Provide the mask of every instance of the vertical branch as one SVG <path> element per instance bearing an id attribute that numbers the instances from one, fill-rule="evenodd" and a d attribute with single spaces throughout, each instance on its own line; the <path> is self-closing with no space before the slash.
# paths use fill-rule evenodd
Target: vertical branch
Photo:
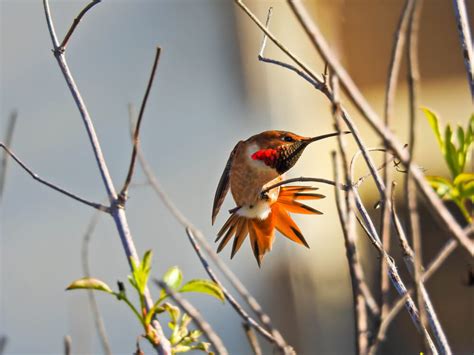
<path id="1" fill-rule="evenodd" d="M 409 135 L 407 172 L 405 182 L 405 195 L 407 196 L 408 228 L 413 243 L 414 261 L 414 273 L 416 296 L 421 322 L 425 328 L 428 324 L 427 313 L 424 304 L 424 300 L 423 293 L 426 291 L 421 283 L 422 270 L 423 266 L 421 237 L 418 211 L 416 190 L 410 169 L 412 163 L 415 146 L 415 132 L 416 114 L 419 75 L 418 54 L 418 36 L 422 2 L 418 0 L 412 12 L 411 10 L 409 25 L 409 35 L 407 53 L 407 59 L 408 65 L 407 77 L 409 97 Z M 425 349 L 427 348 L 427 343 L 426 338 L 422 336 L 421 339 Z M 442 345 L 441 349 L 446 349 Z"/>
<path id="2" fill-rule="evenodd" d="M 48 0 L 43 0 L 45 15 L 53 47 L 53 52 L 73 98 L 80 113 L 92 147 L 93 151 L 111 206 L 111 213 L 117 228 L 126 256 L 130 269 L 132 266 L 132 260 L 139 262 L 138 255 L 130 231 L 126 215 L 124 210 L 117 201 L 117 194 L 104 158 L 96 132 L 89 113 L 67 64 L 63 50 L 59 47 L 59 43 L 55 31 Z M 155 328 L 159 342 L 156 349 L 159 354 L 167 355 L 171 353 L 171 346 L 168 339 L 166 338 L 160 325 L 156 320 L 152 323 Z M 153 300 L 147 286 L 145 292 L 146 307 L 149 309 L 153 306 Z"/>
<path id="3" fill-rule="evenodd" d="M 467 14 L 466 6 L 464 0 L 453 0 L 453 4 L 461 46 L 468 79 L 468 83 L 470 88 L 472 101 L 474 99 L 474 57 L 472 45 L 472 41 Z"/>
<path id="4" fill-rule="evenodd" d="M 410 14 L 414 5 L 415 0 L 406 0 L 395 32 L 390 60 L 386 85 L 384 105 L 384 125 L 388 128 L 391 124 L 399 74 L 401 63 L 402 55 L 405 43 Z M 390 249 L 390 209 L 387 201 L 390 197 L 389 189 L 390 183 L 390 176 L 387 165 L 388 159 L 388 144 L 385 138 L 383 142 L 385 147 L 383 176 L 385 187 L 384 195 L 382 199 L 381 207 L 381 235 L 383 248 L 389 253 Z M 389 285 L 387 264 L 384 258 L 380 258 L 380 287 L 381 303 L 380 307 L 381 311 L 378 323 L 385 317 L 388 310 L 388 303 Z"/>
<path id="5" fill-rule="evenodd" d="M 94 321 L 99 337 L 101 344 L 103 350 L 106 355 L 112 355 L 112 353 L 104 323 L 103 319 L 101 315 L 96 299 L 94 291 L 90 290 L 87 290 L 88 297 Z M 91 274 L 89 264 L 89 245 L 91 237 L 99 220 L 100 215 L 97 211 L 92 217 L 83 238 L 82 251 L 81 256 L 82 260 L 84 277 L 91 277 Z"/>
<path id="6" fill-rule="evenodd" d="M 11 145 L 12 140 L 16 122 L 18 114 L 16 110 L 10 114 L 8 122 L 7 130 L 5 138 L 5 144 L 8 149 Z M 2 159 L 0 171 L 0 200 L 2 199 L 6 178 L 6 174 L 8 166 L 8 153 L 4 152 Z"/>
<path id="7" fill-rule="evenodd" d="M 356 232 L 355 204 L 354 200 L 353 189 L 350 188 L 345 191 L 345 208 L 343 208 L 342 202 L 340 196 L 340 191 L 337 187 L 335 190 L 336 202 L 339 217 L 343 232 L 353 292 L 354 316 L 356 339 L 356 354 L 366 354 L 368 349 L 368 322 L 366 304 L 361 288 L 363 276 L 363 271 L 358 259 L 356 244 L 357 237 Z M 332 76 L 331 81 L 334 97 L 333 108 L 332 108 L 336 131 L 340 133 L 338 136 L 338 142 L 344 173 L 344 183 L 347 187 L 352 185 L 350 178 L 348 161 L 346 152 L 345 143 L 342 136 L 339 102 L 338 80 L 336 76 Z M 334 171 L 334 179 L 337 185 L 340 180 L 339 171 L 336 159 L 336 154 L 334 151 L 332 155 Z"/>
<path id="8" fill-rule="evenodd" d="M 7 336 L 3 335 L 1 335 L 0 338 L 0 355 L 3 355 L 7 344 L 8 343 L 8 339 Z"/>

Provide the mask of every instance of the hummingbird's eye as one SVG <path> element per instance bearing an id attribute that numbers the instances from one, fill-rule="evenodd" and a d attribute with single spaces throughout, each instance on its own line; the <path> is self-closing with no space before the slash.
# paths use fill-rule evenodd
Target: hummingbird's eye
<path id="1" fill-rule="evenodd" d="M 291 137 L 289 136 L 286 136 L 282 137 L 282 140 L 286 142 L 292 142 L 296 141 Z"/>

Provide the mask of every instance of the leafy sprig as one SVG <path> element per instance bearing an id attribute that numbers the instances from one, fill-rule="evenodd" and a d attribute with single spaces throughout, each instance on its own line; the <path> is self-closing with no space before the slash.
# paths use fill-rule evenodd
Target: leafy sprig
<path id="1" fill-rule="evenodd" d="M 445 200 L 451 200 L 457 205 L 468 223 L 472 223 L 473 219 L 468 210 L 470 204 L 471 209 L 474 203 L 474 172 L 465 172 L 466 164 L 472 151 L 471 147 L 474 142 L 474 113 L 470 118 L 466 128 L 459 126 L 458 125 L 455 136 L 452 127 L 447 123 L 443 133 L 440 128 L 438 116 L 432 111 L 426 108 L 422 109 L 434 133 L 443 156 L 451 175 L 451 179 L 438 176 L 427 176 L 428 181 L 440 197 Z"/>
<path id="2" fill-rule="evenodd" d="M 199 330 L 189 330 L 188 327 L 192 319 L 185 313 L 181 315 L 179 308 L 165 301 L 169 296 L 166 291 L 162 290 L 159 298 L 151 308 L 147 310 L 144 293 L 149 279 L 151 268 L 152 253 L 150 250 L 145 252 L 142 260 L 138 263 L 131 259 L 132 270 L 132 274 L 128 276 L 129 282 L 138 294 L 141 308 L 137 309 L 127 296 L 125 286 L 122 282 L 118 281 L 118 291 L 114 291 L 104 282 L 96 278 L 88 277 L 79 279 L 71 283 L 65 290 L 71 290 L 86 289 L 104 292 L 113 295 L 120 301 L 125 302 L 135 315 L 141 324 L 145 332 L 143 336 L 154 345 L 158 344 L 158 338 L 156 333 L 152 324 L 153 319 L 159 314 L 167 312 L 170 318 L 168 325 L 171 330 L 170 341 L 173 353 L 180 353 L 192 350 L 200 350 L 209 353 L 209 343 L 199 341 L 202 334 Z M 197 279 L 191 280 L 183 284 L 183 276 L 181 271 L 176 265 L 167 270 L 163 277 L 164 282 L 173 290 L 180 293 L 191 292 L 203 293 L 224 301 L 224 294 L 218 285 L 212 281 L 203 279 Z"/>

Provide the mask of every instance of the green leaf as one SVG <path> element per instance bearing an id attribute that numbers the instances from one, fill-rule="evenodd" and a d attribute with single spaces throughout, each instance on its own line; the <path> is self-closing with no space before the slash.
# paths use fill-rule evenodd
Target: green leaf
<path id="1" fill-rule="evenodd" d="M 460 173 L 459 168 L 457 155 L 457 151 L 455 147 L 452 142 L 452 129 L 448 123 L 445 130 L 445 142 L 444 140 L 445 147 L 445 151 L 444 155 L 452 176 L 454 178 Z"/>
<path id="2" fill-rule="evenodd" d="M 152 250 L 147 250 L 144 255 L 143 258 L 141 265 L 143 271 L 149 273 L 151 269 L 152 254 Z"/>
<path id="3" fill-rule="evenodd" d="M 209 280 L 199 279 L 195 279 L 197 280 L 192 280 L 186 283 L 178 292 L 195 292 L 207 294 L 217 298 L 218 300 L 224 301 L 225 297 L 221 289 L 215 282 Z"/>
<path id="4" fill-rule="evenodd" d="M 434 133 L 442 152 L 443 152 L 444 155 L 444 145 L 439 126 L 439 121 L 437 115 L 433 112 L 427 108 L 426 107 L 421 109 L 424 113 Z"/>
<path id="5" fill-rule="evenodd" d="M 84 289 L 96 290 L 106 292 L 112 294 L 113 294 L 113 292 L 109 286 L 107 284 L 100 280 L 94 278 L 86 277 L 77 280 L 70 284 L 66 289 L 67 290 Z"/>
<path id="6" fill-rule="evenodd" d="M 172 266 L 174 267 L 169 268 L 163 277 L 163 280 L 168 286 L 169 287 L 174 290 L 178 290 L 181 285 L 183 277 L 181 270 L 176 266 Z"/>

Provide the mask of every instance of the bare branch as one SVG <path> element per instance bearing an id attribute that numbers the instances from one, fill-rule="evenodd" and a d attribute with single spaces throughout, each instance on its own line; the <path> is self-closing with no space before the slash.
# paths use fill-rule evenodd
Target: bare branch
<path id="1" fill-rule="evenodd" d="M 63 74 L 72 96 L 80 113 L 92 147 L 93 151 L 111 206 L 111 213 L 117 228 L 126 256 L 130 268 L 132 268 L 132 260 L 138 263 L 139 259 L 130 231 L 126 215 L 124 210 L 117 201 L 117 194 L 106 163 L 102 151 L 94 126 L 86 106 L 67 64 L 63 51 L 60 50 L 51 15 L 48 0 L 43 0 L 45 15 L 53 46 L 53 53 Z M 163 331 L 159 322 L 155 320 L 153 323 L 159 342 L 156 348 L 158 354 L 163 355 L 171 354 L 171 346 Z M 153 300 L 147 286 L 144 291 L 146 307 L 149 309 L 153 306 Z"/>
<path id="2" fill-rule="evenodd" d="M 119 195 L 119 203 L 124 204 L 127 198 L 128 189 L 132 179 L 136 163 L 138 146 L 139 146 L 139 138 L 141 123 L 144 112 L 147 102 L 148 98 L 155 76 L 156 70 L 158 65 L 161 52 L 161 48 L 157 47 L 156 53 L 154 61 L 146 90 L 136 124 L 133 136 L 133 148 L 128 172 L 123 186 Z"/>
<path id="3" fill-rule="evenodd" d="M 473 52 L 471 35 L 470 31 L 465 2 L 464 0 L 453 0 L 453 4 L 457 25 L 457 27 L 461 43 L 466 71 L 468 79 L 468 83 L 470 88 L 472 101 L 474 98 L 474 56 Z"/>
<path id="4" fill-rule="evenodd" d="M 246 334 L 249 343 L 254 355 L 262 355 L 262 351 L 258 342 L 258 340 L 252 327 L 246 322 L 245 321 L 242 325 Z"/>
<path id="5" fill-rule="evenodd" d="M 96 300 L 94 291 L 90 290 L 87 290 L 90 305 L 95 324 L 103 350 L 106 355 L 112 355 L 112 353 L 110 345 L 106 331 L 104 322 L 102 317 Z M 94 231 L 99 220 L 100 214 L 96 212 L 92 217 L 88 225 L 85 233 L 83 238 L 81 258 L 82 258 L 82 262 L 84 277 L 91 277 L 91 274 L 89 264 L 89 248 L 90 240 Z"/>
<path id="6" fill-rule="evenodd" d="M 61 193 L 75 200 L 101 211 L 105 212 L 110 213 L 110 208 L 99 203 L 92 202 L 78 196 L 56 185 L 45 180 L 32 171 L 29 167 L 25 164 L 4 144 L 0 141 L 0 147 L 22 168 L 35 180 L 47 186 L 52 189 Z"/>
<path id="7" fill-rule="evenodd" d="M 177 305 L 181 308 L 192 318 L 195 323 L 204 334 L 211 343 L 217 353 L 218 354 L 227 355 L 228 352 L 223 343 L 220 337 L 215 332 L 212 328 L 210 324 L 205 320 L 198 310 L 178 293 L 169 287 L 164 281 L 160 280 L 155 280 L 155 282 L 161 289 L 165 290 L 168 295 L 175 301 Z"/>
<path id="8" fill-rule="evenodd" d="M 6 135 L 5 138 L 5 146 L 10 147 L 18 114 L 16 110 L 12 111 L 9 117 Z M 0 201 L 1 201 L 5 184 L 6 178 L 6 174 L 8 166 L 8 158 L 7 154 L 3 154 L 0 173 Z"/>
<path id="9" fill-rule="evenodd" d="M 342 227 L 352 286 L 354 309 L 354 313 L 356 354 L 367 354 L 368 339 L 367 335 L 368 333 L 367 314 L 365 306 L 366 302 L 360 288 L 362 280 L 362 270 L 358 260 L 355 244 L 355 215 L 347 203 L 348 198 L 346 195 L 346 204 L 343 208 L 339 190 L 335 188 L 336 200 L 336 204 L 340 221 Z M 337 164 L 335 152 L 332 154 L 334 174 L 336 181 L 340 181 L 339 170 Z"/>
<path id="10" fill-rule="evenodd" d="M 198 256 L 203 266 L 210 277 L 222 290 L 226 298 L 231 305 L 244 320 L 246 322 L 259 332 L 262 336 L 272 343 L 276 344 L 280 349 L 280 350 L 286 354 L 293 354 L 294 352 L 292 348 L 287 345 L 283 343 L 278 343 L 276 338 L 275 338 L 266 330 L 251 317 L 247 313 L 221 283 L 213 271 L 210 267 L 208 262 L 201 251 L 199 245 L 198 245 L 192 230 L 188 227 L 186 227 L 186 232 L 190 241 Z"/>
<path id="11" fill-rule="evenodd" d="M 342 227 L 351 280 L 353 295 L 356 342 L 356 350 L 357 354 L 366 354 L 368 349 L 368 321 L 367 310 L 365 306 L 367 302 L 361 289 L 361 285 L 366 283 L 362 267 L 359 261 L 356 246 L 357 235 L 356 230 L 355 206 L 354 195 L 352 188 L 345 191 L 345 209 L 343 206 L 340 195 L 340 191 L 336 187 L 335 194 L 336 204 L 340 221 Z M 349 164 L 344 140 L 342 134 L 340 112 L 339 89 L 337 76 L 331 75 L 331 86 L 334 93 L 334 100 L 332 104 L 332 112 L 336 131 L 339 132 L 338 139 L 338 144 L 343 168 L 345 185 L 352 186 L 352 182 L 349 170 Z M 336 153 L 332 152 L 332 157 L 334 173 L 334 178 L 337 183 L 341 180 L 336 158 Z"/>
<path id="12" fill-rule="evenodd" d="M 92 7 L 101 2 L 101 0 L 93 0 L 82 10 L 74 20 L 71 26 L 61 44 L 59 49 L 64 52 L 68 44 L 70 38 L 76 28 L 82 19 L 82 18 Z"/>

